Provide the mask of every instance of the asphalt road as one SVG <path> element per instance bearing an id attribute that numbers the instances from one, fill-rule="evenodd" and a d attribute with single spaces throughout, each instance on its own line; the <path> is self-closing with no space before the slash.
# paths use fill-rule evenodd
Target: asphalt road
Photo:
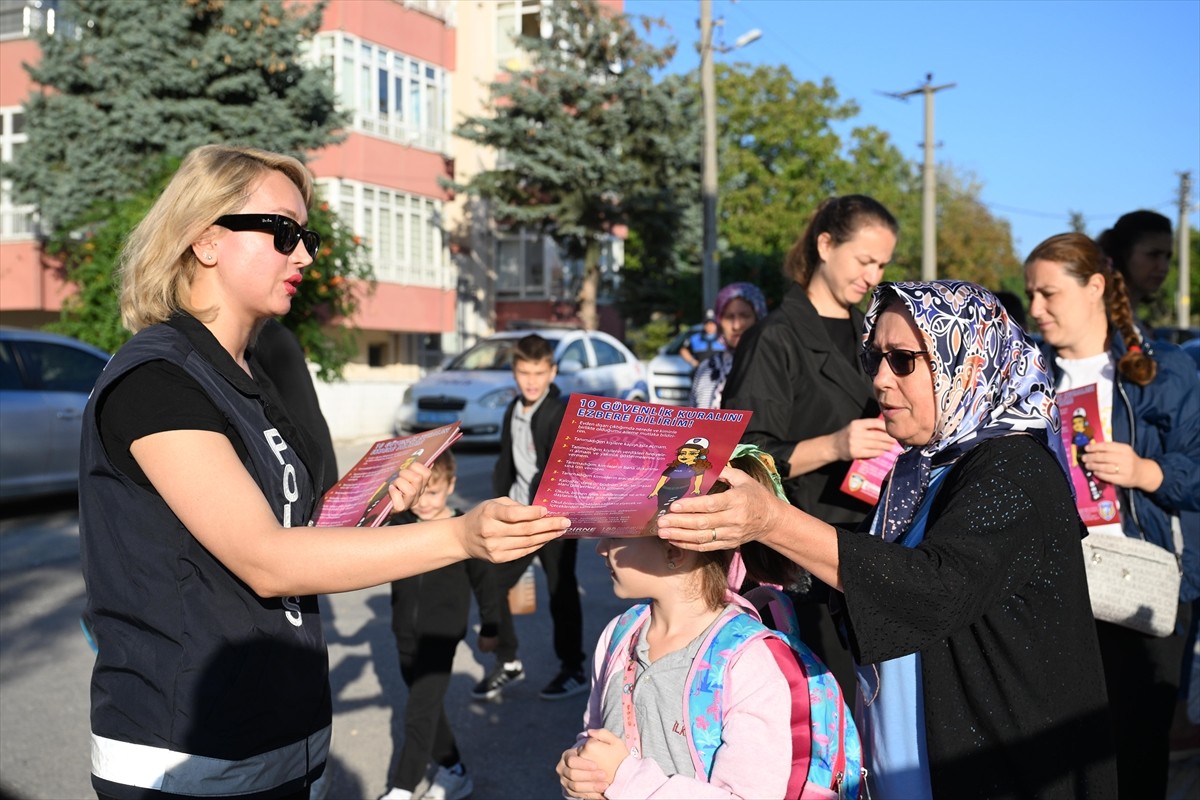
<path id="1" fill-rule="evenodd" d="M 0 793 L 23 800 L 63 800 L 92 797 L 89 776 L 88 682 L 93 657 L 77 625 L 84 598 L 78 555 L 78 520 L 73 495 L 0 509 Z M 562 797 L 553 766 L 578 731 L 586 695 L 555 702 L 541 701 L 536 694 L 557 672 L 544 586 L 539 586 L 539 612 L 516 619 L 528 679 L 511 687 L 499 702 L 477 703 L 469 699 L 469 691 L 493 660 L 473 648 L 473 640 L 459 646 L 447 702 L 448 713 L 475 788 L 474 800 Z M 382 794 L 406 691 L 400 676 L 390 625 L 386 586 L 322 598 L 334 701 L 334 729 L 328 780 L 318 789 L 330 800 L 369 800 Z M 609 619 L 626 606 L 611 593 L 608 575 L 589 544 L 581 546 L 578 571 L 584 602 L 585 642 L 594 642 Z M 456 451 L 460 470 L 454 503 L 464 509 L 490 496 L 490 477 L 495 451 Z M 338 457 L 343 471 L 355 462 L 371 441 L 339 442 Z"/>

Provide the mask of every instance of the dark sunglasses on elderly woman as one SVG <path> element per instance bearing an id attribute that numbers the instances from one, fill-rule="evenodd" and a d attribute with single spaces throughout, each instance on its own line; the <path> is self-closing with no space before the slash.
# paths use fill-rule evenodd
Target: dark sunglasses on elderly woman
<path id="1" fill-rule="evenodd" d="M 862 349 L 860 357 L 863 367 L 868 376 L 873 378 L 877 375 L 882 361 L 886 360 L 892 372 L 898 376 L 905 376 L 910 374 L 914 371 L 917 359 L 922 356 L 928 357 L 929 353 L 925 350 L 919 351 L 896 349 L 886 352 L 871 348 Z"/>
<path id="2" fill-rule="evenodd" d="M 280 254 L 291 255 L 302 240 L 305 248 L 311 257 L 315 258 L 319 249 L 321 240 L 317 232 L 301 227 L 299 223 L 289 217 L 278 214 L 233 214 L 219 217 L 214 223 L 235 231 L 256 231 L 269 232 L 273 234 L 275 248 Z"/>

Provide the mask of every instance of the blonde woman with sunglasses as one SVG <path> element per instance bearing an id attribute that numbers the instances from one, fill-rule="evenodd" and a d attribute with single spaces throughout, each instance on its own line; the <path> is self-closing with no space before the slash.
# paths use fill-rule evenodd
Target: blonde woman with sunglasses
<path id="1" fill-rule="evenodd" d="M 210 797 L 304 798 L 323 770 L 330 738 L 331 709 L 327 659 L 315 595 L 383 584 L 474 556 L 504 562 L 532 552 L 561 534 L 568 521 L 504 500 L 485 503 L 464 516 L 406 526 L 334 529 L 309 527 L 321 478 L 308 468 L 318 462 L 308 437 L 291 422 L 253 355 L 254 333 L 266 319 L 287 313 L 306 269 L 319 251 L 320 237 L 305 227 L 313 190 L 309 171 L 293 158 L 254 149 L 212 145 L 192 151 L 146 217 L 130 235 L 121 260 L 121 305 L 124 324 L 136 334 L 105 367 L 85 411 L 80 488 L 82 565 L 87 593 L 85 617 L 99 649 L 92 679 L 92 783 L 100 798 Z M 388 489 L 397 510 L 412 506 L 430 476 L 428 468 L 416 464 L 401 472 Z"/>

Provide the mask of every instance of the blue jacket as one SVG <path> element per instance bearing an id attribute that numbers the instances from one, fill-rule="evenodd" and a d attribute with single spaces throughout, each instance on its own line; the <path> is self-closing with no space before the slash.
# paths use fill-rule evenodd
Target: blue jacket
<path id="1" fill-rule="evenodd" d="M 1158 365 L 1156 378 L 1145 388 L 1127 380 L 1116 372 L 1113 389 L 1112 434 L 1115 441 L 1130 444 L 1138 456 L 1156 461 L 1163 472 L 1163 481 L 1157 491 L 1150 493 L 1118 487 L 1122 510 L 1122 525 L 1126 535 L 1140 538 L 1174 551 L 1171 517 L 1179 513 L 1184 538 L 1182 600 L 1187 602 L 1200 596 L 1200 379 L 1190 358 L 1176 346 L 1166 342 L 1157 341 L 1148 345 L 1148 352 Z M 1115 362 L 1128 351 L 1119 333 L 1111 330 L 1109 351 Z M 1062 373 L 1055 360 L 1056 350 L 1045 343 L 1043 349 L 1057 381 Z"/>

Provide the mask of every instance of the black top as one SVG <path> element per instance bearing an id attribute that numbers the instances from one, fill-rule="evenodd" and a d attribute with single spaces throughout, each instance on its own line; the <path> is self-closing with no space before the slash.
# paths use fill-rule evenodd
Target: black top
<path id="1" fill-rule="evenodd" d="M 783 477 L 784 490 L 791 504 L 831 524 L 855 525 L 869 513 L 872 507 L 839 490 L 851 462 L 837 461 L 800 476 L 789 476 L 789 460 L 796 443 L 839 430 L 855 419 L 879 415 L 871 384 L 856 359 L 847 358 L 847 346 L 857 346 L 857 341 L 834 342 L 801 285 L 793 284 L 779 307 L 745 334 L 735 351 L 733 369 L 726 383 L 721 407 L 754 412 L 743 438 L 772 454 Z M 846 331 L 861 336 L 864 316 L 854 307 Z"/>
<path id="2" fill-rule="evenodd" d="M 442 642 L 464 640 L 467 634 L 470 598 L 473 592 L 479 607 L 481 637 L 497 636 L 500 611 L 499 603 L 507 601 L 496 585 L 495 571 L 489 568 L 489 562 L 478 559 L 468 559 L 391 583 L 392 625 L 401 650 L 419 655 L 421 642 L 436 639 Z M 394 525 L 418 523 L 420 519 L 410 510 L 392 513 L 387 524 Z M 459 509 L 452 509 L 454 517 L 461 516 Z"/>
<path id="3" fill-rule="evenodd" d="M 1115 797 L 1115 772 L 1105 686 L 1080 549 L 1082 529 L 1066 479 L 1052 454 L 1030 436 L 1014 435 L 983 441 L 952 467 L 932 503 L 923 542 L 912 549 L 862 533 L 839 531 L 838 542 L 843 609 L 853 655 L 864 666 L 920 651 L 931 781 L 934 797 L 1025 798 Z"/>
<path id="4" fill-rule="evenodd" d="M 543 402 L 534 413 L 530 424 L 535 448 L 537 471 L 530 482 L 530 495 L 524 502 L 532 503 L 566 409 L 565 402 L 557 385 L 551 383 Z M 517 477 L 512 451 L 511 420 L 517 403 L 523 401 L 519 394 L 507 407 L 502 422 L 499 455 L 493 471 L 493 490 L 497 496 L 508 496 Z"/>

